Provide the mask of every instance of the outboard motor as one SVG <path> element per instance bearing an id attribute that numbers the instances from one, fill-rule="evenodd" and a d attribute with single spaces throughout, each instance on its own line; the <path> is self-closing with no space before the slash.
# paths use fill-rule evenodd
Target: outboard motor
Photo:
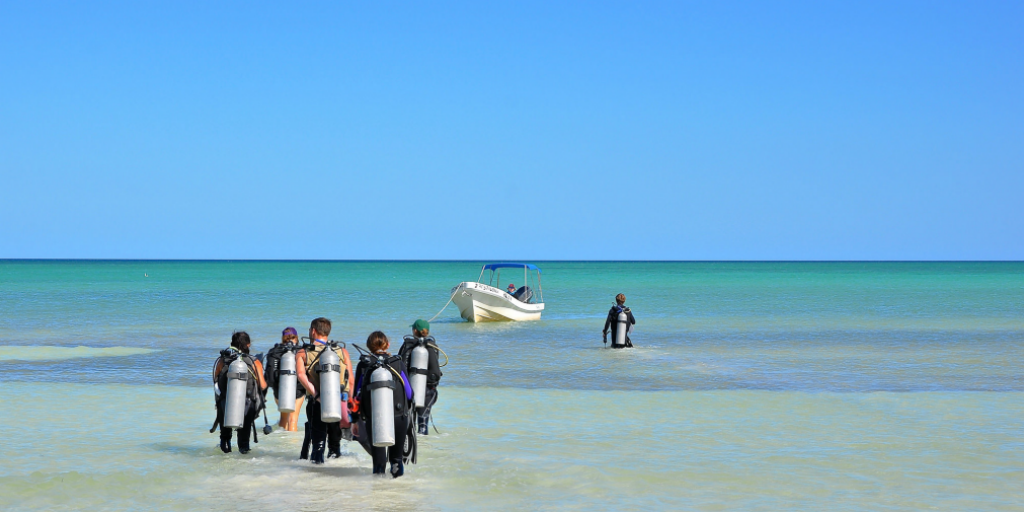
<path id="1" fill-rule="evenodd" d="M 321 420 L 325 423 L 336 423 L 341 421 L 340 359 L 337 354 L 333 351 L 331 346 L 326 346 L 321 354 L 317 364 L 319 368 L 320 388 Z"/>
<path id="2" fill-rule="evenodd" d="M 513 296 L 513 297 L 521 302 L 526 303 L 530 303 L 533 297 L 533 293 L 531 289 L 527 286 L 523 286 L 518 289 Z"/>
<path id="3" fill-rule="evenodd" d="M 617 326 L 613 343 L 617 347 L 624 347 L 626 344 L 626 333 L 628 329 L 629 322 L 628 321 L 628 316 L 624 311 L 620 310 L 617 317 Z"/>
<path id="4" fill-rule="evenodd" d="M 278 383 L 278 407 L 279 411 L 289 413 L 295 411 L 297 379 L 295 353 L 289 349 L 281 356 Z"/>
<path id="5" fill-rule="evenodd" d="M 414 392 L 415 407 L 422 408 L 425 406 L 425 400 L 427 376 L 429 365 L 429 351 L 422 345 L 418 345 L 412 350 L 410 364 L 410 383 Z"/>
<path id="6" fill-rule="evenodd" d="M 374 447 L 389 447 L 395 445 L 394 412 L 394 399 L 393 390 L 395 385 L 390 370 L 384 367 L 378 367 L 370 376 L 369 388 L 371 392 L 372 424 L 372 443 Z"/>
<path id="7" fill-rule="evenodd" d="M 224 409 L 223 426 L 235 430 L 242 429 L 244 422 L 247 394 L 247 380 L 249 369 L 240 356 L 229 365 L 227 376 L 227 386 Z"/>

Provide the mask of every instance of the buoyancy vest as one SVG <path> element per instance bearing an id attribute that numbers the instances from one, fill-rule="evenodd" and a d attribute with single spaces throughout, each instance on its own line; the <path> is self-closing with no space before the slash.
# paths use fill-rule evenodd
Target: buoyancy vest
<path id="1" fill-rule="evenodd" d="M 232 362 L 241 357 L 248 370 L 246 376 L 246 410 L 248 414 L 252 407 L 256 407 L 257 414 L 263 407 L 263 401 L 259 389 L 255 363 L 256 359 L 250 355 L 241 352 L 233 346 L 221 351 L 219 358 L 222 367 L 215 378 L 220 391 L 217 401 L 218 412 L 223 413 L 224 400 L 226 396 L 229 367 Z"/>
<path id="2" fill-rule="evenodd" d="M 407 369 L 400 355 L 385 357 L 383 365 L 376 356 L 365 356 L 361 359 L 359 371 L 357 377 L 360 381 L 359 398 L 360 402 L 359 413 L 365 419 L 372 418 L 372 399 L 370 377 L 374 370 L 383 366 L 390 368 L 392 375 L 391 387 L 393 392 L 393 401 L 396 417 L 407 414 L 411 403 L 407 397 L 406 388 L 412 389 L 407 381 Z M 405 373 L 405 378 L 401 375 Z"/>
<path id="3" fill-rule="evenodd" d="M 298 348 L 297 344 L 283 342 L 274 345 L 267 353 L 264 364 L 264 377 L 269 389 L 273 389 L 275 396 L 277 396 L 279 383 L 281 374 L 281 360 L 284 354 Z M 301 385 L 297 387 L 301 390 Z"/>
<path id="4" fill-rule="evenodd" d="M 403 345 L 399 351 L 406 368 L 410 374 L 414 372 L 419 373 L 418 371 L 412 369 L 411 360 L 413 349 L 419 346 L 424 346 L 428 351 L 428 367 L 425 372 L 427 376 L 427 386 L 432 388 L 437 386 L 443 374 L 440 369 L 439 358 L 439 349 L 433 336 L 420 338 L 410 335 L 406 335 L 403 339 Z"/>
<path id="5" fill-rule="evenodd" d="M 625 313 L 627 316 L 627 321 L 624 327 L 626 330 L 627 347 L 632 345 L 628 337 L 631 330 L 632 323 L 630 321 L 632 318 L 631 309 L 625 306 L 616 304 L 610 309 L 608 318 L 613 338 L 616 336 L 620 327 L 620 323 L 617 318 L 620 313 Z"/>
<path id="6" fill-rule="evenodd" d="M 280 359 L 287 350 L 283 343 L 277 343 L 267 353 L 264 366 L 264 378 L 269 388 L 273 389 L 276 394 L 280 368 Z"/>
<path id="7" fill-rule="evenodd" d="M 307 378 L 317 391 L 319 391 L 320 379 L 316 363 L 320 356 L 328 345 L 317 343 L 313 343 L 305 346 L 305 369 Z M 341 384 L 342 392 L 346 392 L 349 386 L 351 362 L 347 350 L 339 346 L 335 346 L 333 350 L 338 356 L 343 368 L 341 379 Z"/>

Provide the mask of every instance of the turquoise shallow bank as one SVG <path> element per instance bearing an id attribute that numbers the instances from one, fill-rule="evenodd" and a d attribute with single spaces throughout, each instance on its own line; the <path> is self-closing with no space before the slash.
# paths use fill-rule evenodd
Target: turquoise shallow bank
<path id="1" fill-rule="evenodd" d="M 168 510 L 498 509 L 889 510 L 1020 510 L 1024 502 L 1024 263 L 541 263 L 547 308 L 540 323 L 467 324 L 451 306 L 432 326 L 452 361 L 445 374 L 435 420 L 440 431 L 423 440 L 421 462 L 399 481 L 371 479 L 367 456 L 356 446 L 319 469 L 296 460 L 301 435 L 276 432 L 264 438 L 248 456 L 220 454 L 208 429 L 213 417 L 208 368 L 235 328 L 249 330 L 259 351 L 267 350 L 287 324 L 305 329 L 313 316 L 326 315 L 335 322 L 333 338 L 360 343 L 376 328 L 398 339 L 417 317 L 431 317 L 445 302 L 452 285 L 477 278 L 479 262 L 65 262 L 0 261 L 0 373 L 7 399 L 1 401 L 0 508 L 7 510 L 79 509 Z M 638 319 L 633 351 L 602 350 L 600 329 L 613 295 L 624 292 Z"/>

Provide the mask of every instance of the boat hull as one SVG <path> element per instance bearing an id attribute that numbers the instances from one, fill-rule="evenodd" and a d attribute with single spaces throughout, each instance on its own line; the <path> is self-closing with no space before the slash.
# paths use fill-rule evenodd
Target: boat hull
<path id="1" fill-rule="evenodd" d="M 482 283 L 464 282 L 455 288 L 453 301 L 459 308 L 461 317 L 472 322 L 507 321 L 521 321 L 540 320 L 544 307 L 544 303 L 532 304 L 524 303 L 519 301 L 506 292 Z"/>

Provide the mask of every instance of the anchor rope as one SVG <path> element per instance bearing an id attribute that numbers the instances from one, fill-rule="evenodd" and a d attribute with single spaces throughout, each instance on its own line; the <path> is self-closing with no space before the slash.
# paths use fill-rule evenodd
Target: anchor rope
<path id="1" fill-rule="evenodd" d="M 427 321 L 431 322 L 439 316 L 447 307 L 452 301 L 457 293 L 463 289 L 463 284 L 459 284 L 452 293 L 448 301 L 442 309 L 436 314 Z"/>

